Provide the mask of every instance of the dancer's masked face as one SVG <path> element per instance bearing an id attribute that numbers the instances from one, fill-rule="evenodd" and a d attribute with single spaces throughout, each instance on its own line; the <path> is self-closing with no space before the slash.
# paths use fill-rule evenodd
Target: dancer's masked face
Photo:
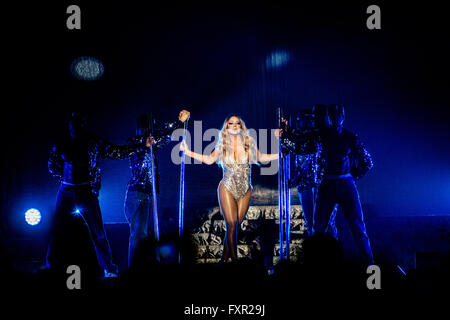
<path id="1" fill-rule="evenodd" d="M 142 114 L 144 115 L 140 115 L 136 120 L 136 134 L 140 136 L 148 136 L 150 133 L 150 122 L 146 114 Z"/>
<path id="2" fill-rule="evenodd" d="M 342 128 L 345 119 L 345 115 L 344 108 L 342 105 L 331 105 L 328 111 L 328 114 L 330 121 L 332 127 L 337 129 Z"/>
<path id="3" fill-rule="evenodd" d="M 242 130 L 242 126 L 241 121 L 238 117 L 234 116 L 233 116 L 228 120 L 227 125 L 227 132 L 231 135 L 236 135 L 240 134 Z"/>
<path id="4" fill-rule="evenodd" d="M 78 113 L 72 113 L 69 123 L 70 136 L 75 137 L 80 137 L 84 135 L 87 131 L 87 125 L 86 118 L 82 115 Z"/>
<path id="5" fill-rule="evenodd" d="M 330 125 L 328 115 L 327 108 L 326 106 L 321 104 L 316 104 L 318 105 L 314 105 L 313 109 L 312 109 L 314 116 L 313 124 L 314 128 L 319 128 L 326 127 Z"/>

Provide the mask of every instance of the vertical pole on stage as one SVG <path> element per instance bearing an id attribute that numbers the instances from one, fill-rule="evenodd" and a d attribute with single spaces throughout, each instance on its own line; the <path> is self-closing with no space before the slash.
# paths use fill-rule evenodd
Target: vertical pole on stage
<path id="1" fill-rule="evenodd" d="M 285 237 L 286 239 L 285 256 L 288 261 L 290 258 L 290 212 L 291 204 L 289 184 L 290 172 L 290 154 L 286 154 L 284 160 L 284 183 L 285 189 L 284 187 L 285 205 L 284 207 L 285 211 Z"/>
<path id="2" fill-rule="evenodd" d="M 282 150 L 281 141 L 279 143 L 279 159 L 278 166 L 279 164 L 278 178 L 279 194 L 278 201 L 280 217 L 279 218 L 279 231 L 280 253 L 280 259 L 290 259 L 290 241 L 291 237 L 290 228 L 290 218 L 291 204 L 289 184 L 290 172 L 290 154 L 283 154 Z M 278 108 L 277 112 L 279 128 L 281 128 L 282 111 Z M 284 219 L 284 225 L 282 224 Z"/>
<path id="3" fill-rule="evenodd" d="M 181 240 L 182 234 L 183 236 L 184 216 L 184 201 L 185 173 L 185 153 L 186 152 L 182 151 L 180 169 L 180 180 L 179 201 L 179 217 L 178 222 L 179 230 L 178 235 Z M 186 138 L 186 129 L 188 120 L 187 119 L 184 123 L 184 132 L 182 141 L 184 142 Z M 181 263 L 181 251 L 179 251 L 178 260 L 179 263 Z"/>
<path id="4" fill-rule="evenodd" d="M 153 208 L 153 215 L 154 235 L 156 240 L 159 241 L 159 223 L 158 214 L 157 199 L 156 182 L 155 169 L 154 162 L 155 164 L 155 159 L 153 150 L 153 146 L 151 144 L 150 149 L 151 164 L 152 188 L 152 192 L 153 200 L 152 198 Z M 151 128 L 150 128 L 153 135 L 154 124 L 153 123 L 153 118 L 152 113 L 150 119 L 151 123 Z"/>
<path id="5" fill-rule="evenodd" d="M 284 205 L 285 213 L 285 237 L 286 239 L 285 256 L 288 261 L 290 258 L 290 242 L 291 238 L 290 227 L 290 217 L 291 207 L 290 190 L 289 186 L 290 172 L 290 154 L 286 154 L 284 157 L 284 172 L 283 170 L 284 178 L 284 183 L 285 207 Z M 290 124 L 290 118 L 288 123 Z"/>
<path id="6" fill-rule="evenodd" d="M 282 150 L 281 139 L 279 141 L 279 147 L 278 170 L 278 189 L 279 193 L 278 197 L 279 217 L 279 234 L 280 256 L 280 260 L 284 258 L 283 241 L 283 225 L 284 203 L 283 180 L 284 162 Z M 281 112 L 281 108 L 278 108 L 277 111 L 278 127 L 281 128 L 282 126 L 282 122 L 281 120 L 282 116 Z"/>

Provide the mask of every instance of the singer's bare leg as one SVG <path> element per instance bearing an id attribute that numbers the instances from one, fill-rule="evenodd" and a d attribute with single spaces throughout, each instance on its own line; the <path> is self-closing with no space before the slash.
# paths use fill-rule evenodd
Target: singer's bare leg
<path id="1" fill-rule="evenodd" d="M 251 189 L 237 202 L 229 191 L 224 186 L 220 185 L 219 188 L 219 204 L 226 223 L 226 235 L 224 241 L 223 255 L 220 262 L 226 262 L 230 257 L 233 261 L 237 261 L 237 234 L 239 227 L 243 220 L 248 209 L 251 197 Z"/>
<path id="2" fill-rule="evenodd" d="M 238 205 L 232 194 L 220 183 L 218 190 L 219 196 L 219 203 L 222 214 L 223 214 L 226 226 L 226 234 L 224 240 L 224 245 L 223 254 L 221 262 L 226 262 L 230 257 L 233 261 L 237 260 L 236 248 L 237 234 L 238 210 Z"/>
<path id="3" fill-rule="evenodd" d="M 251 198 L 251 195 L 252 189 L 249 189 L 246 193 L 238 202 L 238 224 L 239 228 L 240 226 L 243 221 L 248 210 Z"/>

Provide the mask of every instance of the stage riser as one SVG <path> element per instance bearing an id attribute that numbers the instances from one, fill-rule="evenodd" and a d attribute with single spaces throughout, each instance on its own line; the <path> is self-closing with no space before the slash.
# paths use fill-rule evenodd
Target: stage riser
<path id="1" fill-rule="evenodd" d="M 266 259 L 271 259 L 275 264 L 279 259 L 280 252 L 279 239 L 279 210 L 278 206 L 250 206 L 246 216 L 240 227 L 238 234 L 238 258 L 247 258 L 254 259 L 256 254 L 259 258 L 262 254 Z M 202 225 L 194 230 L 192 235 L 194 242 L 198 248 L 197 255 L 197 263 L 204 263 L 217 262 L 221 258 L 223 249 L 223 242 L 226 232 L 226 226 L 218 207 L 208 209 L 207 220 Z M 290 250 L 291 256 L 293 260 L 297 260 L 297 255 L 302 247 L 301 245 L 306 233 L 305 223 L 303 217 L 301 205 L 291 205 L 290 224 L 291 235 Z"/>

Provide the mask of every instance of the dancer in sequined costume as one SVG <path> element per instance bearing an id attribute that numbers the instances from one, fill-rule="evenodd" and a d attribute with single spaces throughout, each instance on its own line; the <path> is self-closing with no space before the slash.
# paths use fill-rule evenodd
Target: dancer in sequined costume
<path id="1" fill-rule="evenodd" d="M 95 247 L 100 266 L 104 269 L 105 278 L 117 276 L 118 270 L 117 266 L 113 263 L 111 249 L 105 233 L 98 197 L 101 184 L 99 162 L 100 158 L 113 159 L 127 159 L 133 152 L 149 149 L 152 140 L 148 136 L 139 143 L 127 145 L 115 145 L 102 138 L 94 136 L 87 130 L 85 117 L 77 113 L 73 113 L 70 119 L 70 135 L 53 147 L 50 154 L 48 165 L 50 173 L 61 182 L 57 197 L 56 207 L 51 230 L 51 240 L 47 256 L 47 261 L 50 268 L 65 252 L 54 252 L 66 241 L 77 241 L 77 239 L 67 239 L 67 231 L 78 222 L 74 214 L 81 216 L 88 229 Z"/>
<path id="2" fill-rule="evenodd" d="M 362 263 L 368 265 L 374 263 L 370 242 L 366 231 L 361 204 L 355 181 L 365 175 L 373 166 L 372 158 L 358 136 L 343 128 L 343 123 L 345 118 L 344 107 L 340 105 L 332 105 L 327 109 L 331 127 L 316 132 L 308 133 L 296 133 L 288 128 L 284 128 L 282 136 L 282 143 L 288 148 L 298 154 L 312 154 L 318 152 L 320 160 L 319 178 L 320 182 L 314 216 L 314 231 L 318 233 L 327 232 L 332 213 L 336 205 L 340 206 L 347 221 L 360 254 Z"/>
<path id="3" fill-rule="evenodd" d="M 230 257 L 232 261 L 237 261 L 237 232 L 248 210 L 251 197 L 252 186 L 251 183 L 251 164 L 256 164 L 259 162 L 267 162 L 278 159 L 278 154 L 264 154 L 260 153 L 254 140 L 248 134 L 245 124 L 239 116 L 231 115 L 225 119 L 223 126 L 219 134 L 219 139 L 215 149 L 210 155 L 203 155 L 190 151 L 184 142 L 181 146 L 181 150 L 184 150 L 186 155 L 203 162 L 209 165 L 216 162 L 222 167 L 223 173 L 223 178 L 220 182 L 218 188 L 218 197 L 220 208 L 226 224 L 226 233 L 221 262 L 226 262 Z"/>
<path id="4" fill-rule="evenodd" d="M 152 183 L 155 182 L 155 186 L 157 191 L 159 190 L 159 177 L 156 159 L 153 153 L 153 159 L 149 148 L 145 150 L 138 150 L 130 155 L 130 166 L 132 175 L 128 184 L 125 202 L 125 213 L 130 229 L 128 260 L 128 266 L 132 264 L 138 245 L 145 239 L 154 234 L 153 195 L 153 188 Z M 155 129 L 151 133 L 149 118 L 145 115 L 141 115 L 137 120 L 137 135 L 127 139 L 131 145 L 142 142 L 147 136 L 151 135 L 153 144 L 152 148 L 154 152 L 162 148 L 170 142 L 172 132 L 176 129 L 182 127 L 183 123 L 189 118 L 189 111 L 182 110 L 179 115 L 178 120 L 164 124 Z M 155 180 L 152 176 L 152 170 L 155 174 Z M 154 170 L 151 169 L 154 165 Z"/>
<path id="5" fill-rule="evenodd" d="M 316 204 L 318 189 L 320 182 L 319 177 L 320 175 L 319 170 L 324 170 L 321 166 L 321 160 L 319 151 L 311 154 L 299 154 L 295 155 L 295 169 L 292 177 L 289 182 L 289 185 L 297 188 L 299 200 L 301 204 L 308 236 L 311 236 L 314 232 L 314 211 Z M 307 133 L 318 132 L 329 126 L 327 106 L 320 104 L 315 104 L 312 110 L 313 122 L 303 121 L 297 129 Z M 337 204 L 331 215 L 330 223 L 326 231 L 337 239 L 338 237 L 334 219 L 337 209 Z M 305 120 L 300 118 L 300 121 Z"/>

